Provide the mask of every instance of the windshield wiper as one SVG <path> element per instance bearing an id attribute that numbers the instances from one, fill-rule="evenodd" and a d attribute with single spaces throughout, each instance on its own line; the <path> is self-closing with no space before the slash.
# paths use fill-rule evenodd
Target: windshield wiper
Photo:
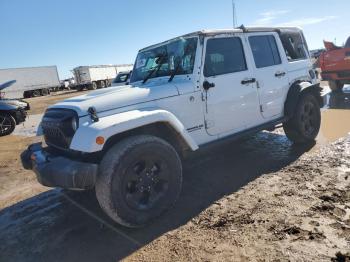
<path id="1" fill-rule="evenodd" d="M 163 54 L 158 57 L 159 63 L 157 60 L 158 65 L 157 67 L 150 71 L 148 75 L 144 78 L 142 84 L 145 84 L 153 75 L 153 74 L 158 72 L 163 64 L 167 61 L 166 60 L 167 55 L 165 54 Z"/>

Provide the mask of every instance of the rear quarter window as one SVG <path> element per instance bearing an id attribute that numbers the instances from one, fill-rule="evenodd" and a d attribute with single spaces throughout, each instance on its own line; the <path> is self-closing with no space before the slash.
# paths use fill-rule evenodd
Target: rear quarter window
<path id="1" fill-rule="evenodd" d="M 307 50 L 307 48 L 304 43 L 302 35 L 298 32 L 294 32 L 296 33 L 283 34 L 281 35 L 281 39 L 283 46 L 285 50 L 288 61 L 302 60 L 308 58 L 306 50 Z"/>

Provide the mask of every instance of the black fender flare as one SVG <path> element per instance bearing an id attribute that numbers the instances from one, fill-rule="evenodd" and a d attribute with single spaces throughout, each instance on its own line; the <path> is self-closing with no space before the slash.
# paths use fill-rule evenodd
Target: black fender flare
<path id="1" fill-rule="evenodd" d="M 309 82 L 294 82 L 289 89 L 286 100 L 284 106 L 284 114 L 287 119 L 289 119 L 293 117 L 296 108 L 299 100 L 302 95 L 306 93 L 313 93 L 319 102 L 320 107 L 323 107 L 324 103 L 322 96 L 321 98 L 321 93 L 322 87 L 321 89 L 320 84 L 312 84 Z"/>

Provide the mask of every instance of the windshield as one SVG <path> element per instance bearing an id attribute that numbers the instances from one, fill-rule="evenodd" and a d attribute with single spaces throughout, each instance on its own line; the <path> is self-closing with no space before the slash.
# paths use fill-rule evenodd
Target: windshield
<path id="1" fill-rule="evenodd" d="M 149 77 L 152 78 L 163 76 L 170 76 L 175 69 L 177 60 L 181 58 L 179 70 L 177 70 L 177 74 L 192 74 L 193 70 L 197 45 L 198 38 L 197 37 L 193 38 L 182 38 L 161 46 L 155 48 L 140 52 L 137 57 L 132 76 L 131 77 L 131 82 L 143 80 L 149 75 L 151 71 L 156 70 L 154 74 Z M 160 66 L 160 59 L 162 62 Z"/>
<path id="2" fill-rule="evenodd" d="M 121 83 L 126 82 L 129 76 L 129 73 L 120 73 L 120 75 L 119 73 L 113 82 L 114 83 Z"/>

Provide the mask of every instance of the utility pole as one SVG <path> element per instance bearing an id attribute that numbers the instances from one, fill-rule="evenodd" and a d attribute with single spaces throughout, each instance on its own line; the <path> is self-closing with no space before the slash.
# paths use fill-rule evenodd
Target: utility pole
<path id="1" fill-rule="evenodd" d="M 232 0 L 232 7 L 233 21 L 233 28 L 236 28 L 236 11 L 235 0 Z"/>

